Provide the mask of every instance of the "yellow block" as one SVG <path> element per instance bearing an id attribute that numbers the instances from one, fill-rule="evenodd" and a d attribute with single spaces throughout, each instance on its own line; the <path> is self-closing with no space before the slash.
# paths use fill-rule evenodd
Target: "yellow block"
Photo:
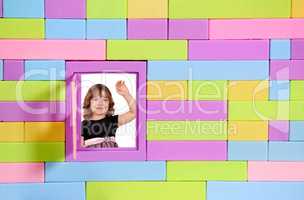
<path id="1" fill-rule="evenodd" d="M 147 96 L 148 100 L 186 100 L 187 98 L 187 81 L 148 81 L 147 84 Z"/>
<path id="2" fill-rule="evenodd" d="M 167 18 L 168 16 L 168 1 L 166 0 L 128 0 L 128 18 L 136 18 L 140 19 L 149 18 Z"/>
<path id="3" fill-rule="evenodd" d="M 292 0 L 292 18 L 304 18 L 304 0 Z"/>
<path id="4" fill-rule="evenodd" d="M 269 82 L 267 81 L 263 81 L 257 80 L 259 81 L 229 81 L 228 86 L 228 100 L 268 100 L 269 88 Z"/>
<path id="5" fill-rule="evenodd" d="M 259 140 L 268 140 L 268 121 L 228 121 L 228 140 L 248 140 L 252 141 Z"/>
<path id="6" fill-rule="evenodd" d="M 23 142 L 24 140 L 24 122 L 0 122 L 0 142 Z"/>
<path id="7" fill-rule="evenodd" d="M 53 142 L 60 141 L 65 141 L 65 126 L 64 122 L 25 122 L 25 141 L 28 142 L 37 141 L 42 142 L 55 141 Z"/>

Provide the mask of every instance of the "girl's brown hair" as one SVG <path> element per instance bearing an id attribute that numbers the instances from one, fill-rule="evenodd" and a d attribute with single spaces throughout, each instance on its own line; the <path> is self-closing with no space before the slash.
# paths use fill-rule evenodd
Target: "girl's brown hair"
<path id="1" fill-rule="evenodd" d="M 108 111 L 106 114 L 106 116 L 112 116 L 114 113 L 114 103 L 111 92 L 110 91 L 107 86 L 106 86 L 103 84 L 96 84 L 92 86 L 91 86 L 88 91 L 84 99 L 83 107 L 83 118 L 87 120 L 89 120 L 90 119 L 92 115 L 92 111 L 90 107 L 91 105 L 90 103 L 94 93 L 96 91 L 98 92 L 101 97 L 103 91 L 104 93 L 105 91 L 106 96 L 109 100 L 109 106 Z"/>

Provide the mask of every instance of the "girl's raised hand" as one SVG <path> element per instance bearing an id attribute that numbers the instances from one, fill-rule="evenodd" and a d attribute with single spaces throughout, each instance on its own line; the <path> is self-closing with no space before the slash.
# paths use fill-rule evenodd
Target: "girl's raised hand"
<path id="1" fill-rule="evenodd" d="M 116 84 L 116 89 L 117 93 L 123 96 L 127 95 L 129 94 L 129 90 L 128 90 L 127 86 L 126 86 L 124 81 L 120 80 L 121 81 L 117 81 Z"/>

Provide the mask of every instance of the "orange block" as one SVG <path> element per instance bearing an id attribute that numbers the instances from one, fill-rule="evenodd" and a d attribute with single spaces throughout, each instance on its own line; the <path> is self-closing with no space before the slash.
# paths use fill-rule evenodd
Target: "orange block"
<path id="1" fill-rule="evenodd" d="M 304 18 L 304 0 L 292 0 L 292 18 Z"/>
<path id="2" fill-rule="evenodd" d="M 249 101 L 258 100 L 268 100 L 269 90 L 269 82 L 267 81 L 262 81 L 259 80 L 255 81 L 229 81 L 228 84 L 228 100 L 251 100 Z"/>
<path id="3" fill-rule="evenodd" d="M 65 126 L 64 122 L 25 122 L 25 141 L 28 142 L 54 142 L 65 141 Z"/>
<path id="4" fill-rule="evenodd" d="M 24 122 L 0 122 L 0 142 L 23 142 L 24 140 Z"/>
<path id="5" fill-rule="evenodd" d="M 128 0 L 128 18 L 134 18 L 141 19 L 148 18 L 152 19 L 162 18 L 167 18 L 168 16 L 168 1 L 166 0 Z"/>

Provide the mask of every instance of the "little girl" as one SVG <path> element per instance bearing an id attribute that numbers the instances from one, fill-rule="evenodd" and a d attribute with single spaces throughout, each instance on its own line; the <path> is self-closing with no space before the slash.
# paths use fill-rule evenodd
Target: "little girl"
<path id="1" fill-rule="evenodd" d="M 82 121 L 81 144 L 84 147 L 97 147 L 101 148 L 112 147 L 118 147 L 115 138 L 116 129 L 121 126 L 132 121 L 136 116 L 136 101 L 131 95 L 128 89 L 123 81 L 117 81 L 116 86 L 115 84 L 117 93 L 121 95 L 127 102 L 129 107 L 129 111 L 125 113 L 118 115 L 114 115 L 114 104 L 113 100 L 112 95 L 108 87 L 102 84 L 96 84 L 90 87 L 84 99 L 83 108 L 83 116 L 84 120 Z"/>

